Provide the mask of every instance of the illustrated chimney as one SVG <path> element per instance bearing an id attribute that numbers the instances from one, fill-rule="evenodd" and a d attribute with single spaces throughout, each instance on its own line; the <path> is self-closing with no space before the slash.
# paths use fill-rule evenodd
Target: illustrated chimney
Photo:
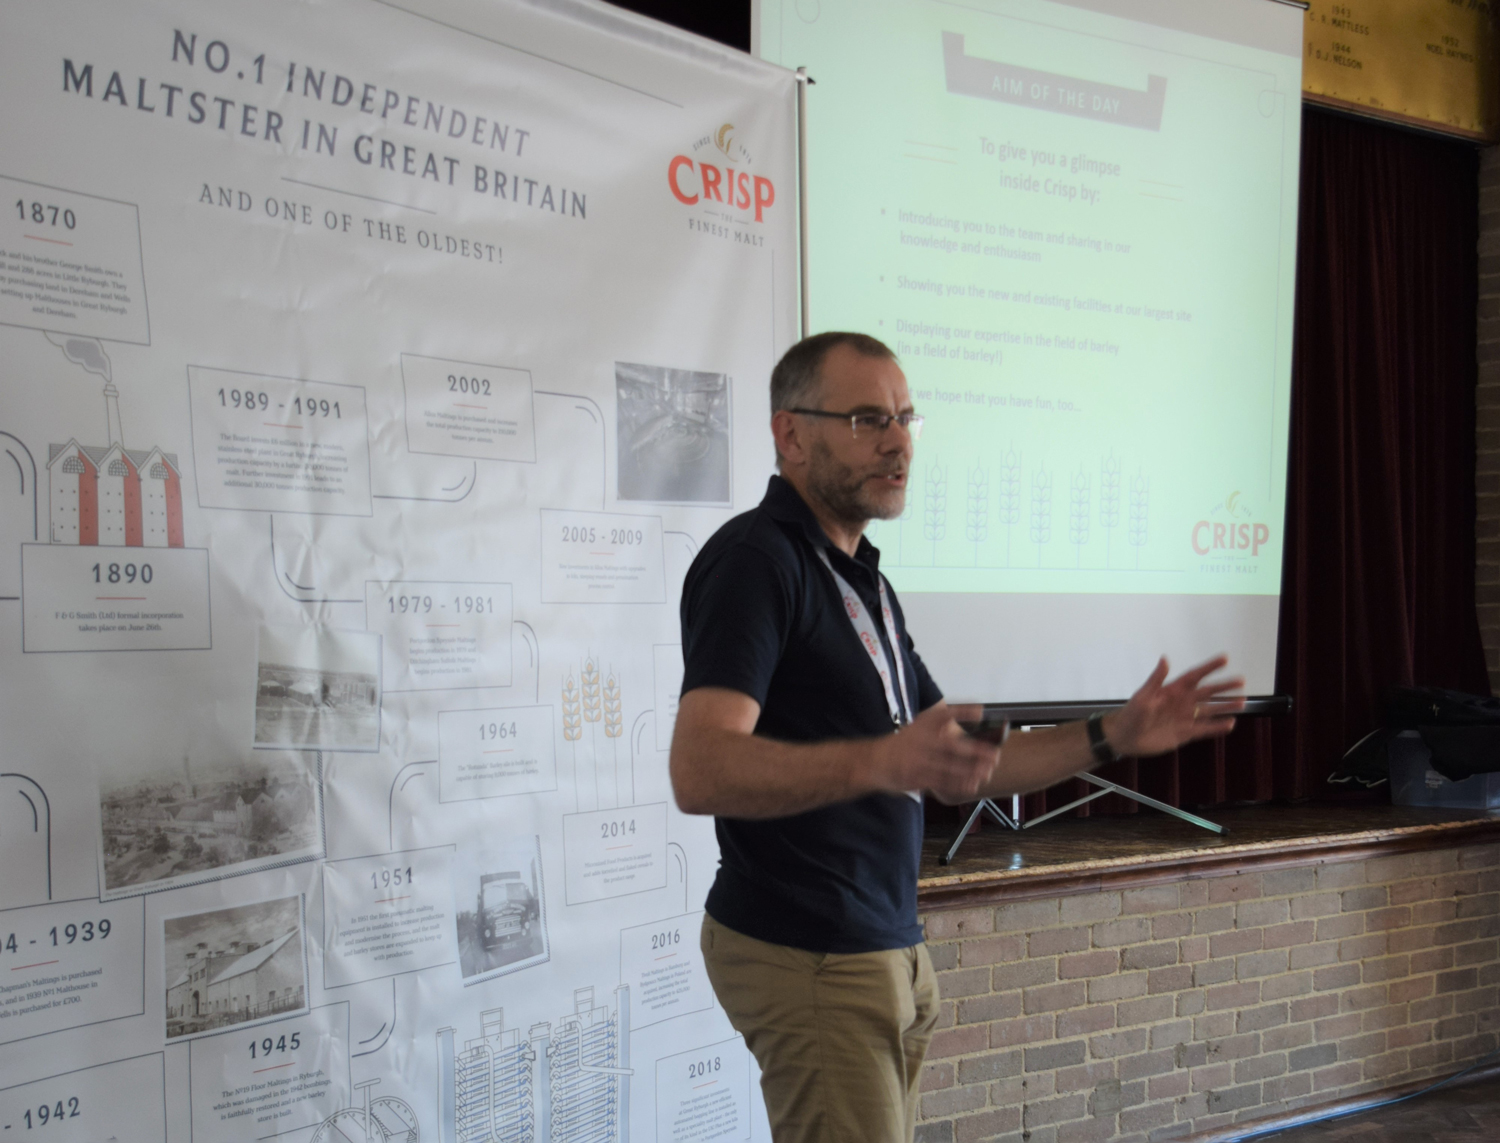
<path id="1" fill-rule="evenodd" d="M 118 402 L 118 390 L 110 379 L 105 383 L 104 391 L 109 438 L 109 442 L 111 446 L 118 444 L 123 447 L 123 439 Z"/>

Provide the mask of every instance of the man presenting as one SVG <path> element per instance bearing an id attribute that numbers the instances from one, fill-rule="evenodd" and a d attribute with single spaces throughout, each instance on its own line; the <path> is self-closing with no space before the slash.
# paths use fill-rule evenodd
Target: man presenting
<path id="1" fill-rule="evenodd" d="M 949 803 L 1037 790 L 1120 755 L 1148 756 L 1233 729 L 1240 680 L 1204 682 L 1227 661 L 1215 658 L 1168 683 L 1164 658 L 1125 706 L 1080 722 L 1014 736 L 1003 751 L 964 734 L 915 651 L 894 593 L 878 571 L 879 552 L 862 536 L 869 521 L 900 515 L 920 417 L 914 414 L 903 373 L 888 347 L 862 334 L 824 332 L 789 349 L 771 375 L 772 428 L 779 470 L 759 507 L 730 521 L 708 541 L 685 577 L 681 607 L 685 671 L 670 760 L 673 789 L 683 812 L 715 815 L 722 864 L 707 899 L 701 946 L 715 994 L 761 1066 L 763 1091 L 776 1143 L 902 1143 L 913 1138 L 920 1068 L 938 1013 L 937 988 L 915 908 L 924 790 Z"/>

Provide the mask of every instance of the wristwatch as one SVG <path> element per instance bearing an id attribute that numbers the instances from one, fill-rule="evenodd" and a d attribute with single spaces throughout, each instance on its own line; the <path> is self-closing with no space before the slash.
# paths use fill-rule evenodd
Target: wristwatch
<path id="1" fill-rule="evenodd" d="M 1120 757 L 1108 742 L 1102 723 L 1105 712 L 1093 712 L 1086 721 L 1086 728 L 1091 753 L 1096 763 L 1102 765 L 1118 761 Z"/>

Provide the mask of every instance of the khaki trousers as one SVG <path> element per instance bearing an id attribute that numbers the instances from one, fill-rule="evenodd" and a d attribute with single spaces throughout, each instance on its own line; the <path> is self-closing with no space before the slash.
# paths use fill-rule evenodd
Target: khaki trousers
<path id="1" fill-rule="evenodd" d="M 705 914 L 701 943 L 709 979 L 734 1028 L 741 1033 L 762 1071 L 761 1083 L 775 1143 L 910 1143 L 913 1137 L 922 1064 L 938 1015 L 937 983 L 925 945 L 872 953 L 848 954 L 816 953 L 759 941 L 727 928 Z"/>

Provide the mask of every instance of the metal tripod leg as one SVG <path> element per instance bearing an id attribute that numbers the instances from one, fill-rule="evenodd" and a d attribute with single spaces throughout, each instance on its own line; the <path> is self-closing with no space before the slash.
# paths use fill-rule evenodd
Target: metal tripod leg
<path id="1" fill-rule="evenodd" d="M 1111 791 L 1108 790 L 1098 790 L 1025 822 L 1022 828 L 1031 828 L 1102 796 Z"/>
<path id="2" fill-rule="evenodd" d="M 1227 828 L 1157 800 L 1133 790 L 1118 785 L 1088 773 L 1082 773 L 1077 776 L 1092 784 L 1101 788 L 1093 797 L 1112 792 L 1161 811 L 1216 834 L 1223 836 L 1230 832 Z"/>
<path id="3" fill-rule="evenodd" d="M 991 799 L 982 799 L 974 807 L 964 825 L 946 852 L 938 858 L 941 865 L 949 865 L 982 813 L 987 811 L 1002 825 L 1015 830 L 1028 829 L 1110 793 L 1114 793 L 1161 811 L 1216 834 L 1223 836 L 1230 832 L 1227 828 L 1130 789 L 1088 773 L 1075 775 L 1099 788 L 1091 793 L 1023 823 L 1019 821 L 1019 798 L 1012 798 L 1013 816 L 1008 816 L 996 806 Z"/>
<path id="4" fill-rule="evenodd" d="M 1017 821 L 1007 815 L 989 798 L 982 798 L 975 805 L 970 815 L 946 852 L 938 858 L 941 865 L 948 865 L 982 814 L 988 812 L 1002 826 L 1014 830 L 1021 828 Z M 1018 799 L 1012 799 L 1013 812 L 1018 816 Z"/>

